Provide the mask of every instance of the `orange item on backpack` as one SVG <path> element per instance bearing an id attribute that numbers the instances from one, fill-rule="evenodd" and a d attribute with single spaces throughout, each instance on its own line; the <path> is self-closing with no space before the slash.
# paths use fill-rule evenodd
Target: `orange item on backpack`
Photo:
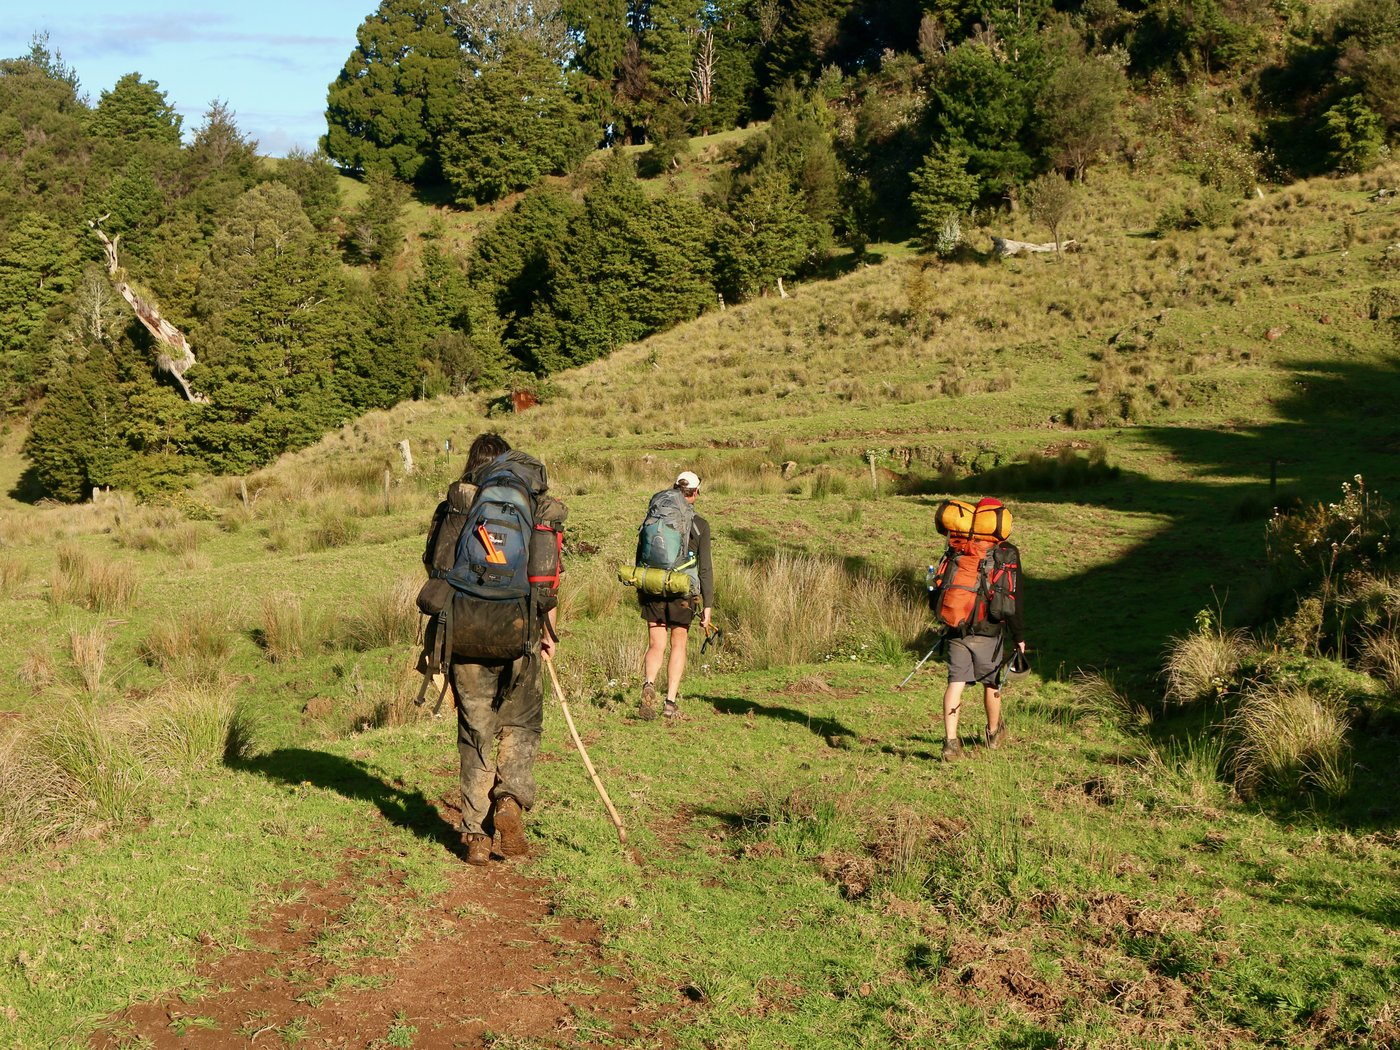
<path id="1" fill-rule="evenodd" d="M 1011 510 L 995 499 L 989 497 L 981 500 L 975 505 L 962 500 L 950 499 L 940 502 L 935 511 L 935 527 L 940 534 L 982 541 L 997 541 L 1009 539 L 1013 522 Z"/>

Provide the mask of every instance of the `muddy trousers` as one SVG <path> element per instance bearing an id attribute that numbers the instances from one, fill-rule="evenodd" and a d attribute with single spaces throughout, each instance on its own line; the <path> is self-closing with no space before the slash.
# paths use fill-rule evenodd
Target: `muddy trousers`
<path id="1" fill-rule="evenodd" d="M 488 820 L 492 803 L 503 796 L 513 796 L 525 810 L 533 805 L 536 792 L 534 765 L 539 749 L 543 708 L 539 655 L 531 653 L 512 662 L 453 662 L 451 669 L 451 684 L 457 704 L 463 834 L 493 834 Z"/>

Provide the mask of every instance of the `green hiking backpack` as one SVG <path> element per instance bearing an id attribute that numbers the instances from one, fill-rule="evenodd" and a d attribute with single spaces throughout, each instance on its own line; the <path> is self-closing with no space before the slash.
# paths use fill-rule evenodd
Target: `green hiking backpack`
<path id="1" fill-rule="evenodd" d="M 630 581 L 622 572 L 623 583 L 631 583 L 644 593 L 667 597 L 680 597 L 699 594 L 698 557 L 689 549 L 695 510 L 677 488 L 671 488 L 657 493 L 651 498 L 646 515 L 639 529 L 635 563 L 637 567 Z M 663 570 L 661 575 L 646 570 Z"/>

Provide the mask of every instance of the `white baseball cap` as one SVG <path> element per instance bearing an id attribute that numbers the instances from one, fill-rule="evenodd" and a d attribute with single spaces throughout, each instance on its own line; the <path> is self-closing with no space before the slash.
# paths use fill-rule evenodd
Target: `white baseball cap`
<path id="1" fill-rule="evenodd" d="M 701 483 L 699 477 L 692 471 L 687 470 L 680 473 L 676 479 L 675 486 L 688 490 L 699 490 Z"/>

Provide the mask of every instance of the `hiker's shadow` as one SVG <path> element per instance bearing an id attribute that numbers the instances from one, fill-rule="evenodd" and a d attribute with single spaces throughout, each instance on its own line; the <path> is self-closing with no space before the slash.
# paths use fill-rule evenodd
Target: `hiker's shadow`
<path id="1" fill-rule="evenodd" d="M 454 852 L 460 848 L 459 835 L 435 805 L 421 791 L 384 780 L 365 764 L 337 755 L 301 748 L 283 748 L 231 763 L 233 768 L 258 774 L 272 780 L 295 786 L 305 784 L 336 791 L 348 799 L 372 803 L 389 822 L 435 842 Z"/>
<path id="2" fill-rule="evenodd" d="M 772 718 L 801 725 L 820 737 L 854 737 L 856 733 L 837 720 L 784 706 L 762 704 L 745 698 L 705 696 L 700 698 L 709 703 L 720 713 L 746 716 L 750 714 L 761 717 Z"/>

